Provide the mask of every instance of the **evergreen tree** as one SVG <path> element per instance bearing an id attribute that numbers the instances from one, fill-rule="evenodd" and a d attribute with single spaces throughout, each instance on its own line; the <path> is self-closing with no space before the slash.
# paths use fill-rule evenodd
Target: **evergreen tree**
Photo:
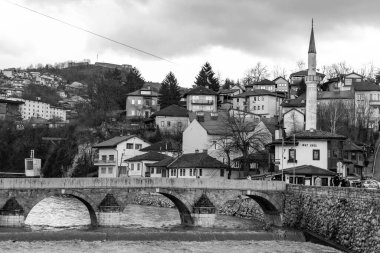
<path id="1" fill-rule="evenodd" d="M 219 91 L 220 86 L 218 78 L 214 77 L 215 74 L 212 69 L 211 65 L 207 62 L 204 65 L 196 78 L 195 84 L 198 86 L 208 86 L 209 88 L 210 89 L 216 91 L 216 92 Z"/>
<path id="2" fill-rule="evenodd" d="M 159 92 L 161 95 L 160 94 L 159 101 L 160 109 L 162 109 L 170 105 L 175 104 L 179 104 L 180 98 L 181 100 L 180 89 L 176 78 L 172 72 L 169 72 L 163 81 Z"/>
<path id="3" fill-rule="evenodd" d="M 136 68 L 132 68 L 132 69 L 126 76 L 125 86 L 126 88 L 126 92 L 129 93 L 142 88 L 145 82 L 144 78 L 141 75 L 140 71 Z"/>

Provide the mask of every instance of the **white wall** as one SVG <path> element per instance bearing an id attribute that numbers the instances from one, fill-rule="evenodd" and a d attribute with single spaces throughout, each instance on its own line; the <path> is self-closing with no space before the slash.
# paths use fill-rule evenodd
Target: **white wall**
<path id="1" fill-rule="evenodd" d="M 298 140 L 299 143 L 298 146 L 295 146 L 296 152 L 296 157 L 297 163 L 288 162 L 289 154 L 289 149 L 292 149 L 292 146 L 285 146 L 282 148 L 281 144 L 275 145 L 275 159 L 280 162 L 279 167 L 280 170 L 283 169 L 291 168 L 295 166 L 306 165 L 311 165 L 325 169 L 328 169 L 328 151 L 327 140 Z M 313 149 L 320 149 L 320 160 L 313 160 Z M 283 153 L 283 160 L 280 155 Z"/>
<path id="2" fill-rule="evenodd" d="M 195 118 L 185 130 L 183 133 L 183 137 L 182 150 L 184 154 L 190 153 L 194 153 L 197 148 L 201 153 L 204 149 L 209 149 L 210 145 L 207 132 L 206 131 L 200 124 Z"/>

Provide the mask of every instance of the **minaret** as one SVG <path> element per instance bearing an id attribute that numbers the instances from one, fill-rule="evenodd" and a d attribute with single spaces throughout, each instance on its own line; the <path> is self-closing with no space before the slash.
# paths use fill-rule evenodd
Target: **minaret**
<path id="1" fill-rule="evenodd" d="M 316 51 L 314 35 L 313 24 L 313 19 L 312 21 L 312 25 L 309 45 L 308 56 L 308 74 L 305 78 L 306 88 L 306 123 L 305 130 L 316 129 L 317 119 L 317 85 L 320 80 L 316 73 Z"/>

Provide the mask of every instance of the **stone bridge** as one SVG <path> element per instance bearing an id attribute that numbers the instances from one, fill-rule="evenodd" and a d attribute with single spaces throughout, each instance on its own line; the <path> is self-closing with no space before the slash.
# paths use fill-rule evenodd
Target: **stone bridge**
<path id="1" fill-rule="evenodd" d="M 67 195 L 77 198 L 86 206 L 89 212 L 92 225 L 117 226 L 120 219 L 120 214 L 131 198 L 143 192 L 153 192 L 161 194 L 171 200 L 178 209 L 182 224 L 194 226 L 212 226 L 216 214 L 215 210 L 227 201 L 245 196 L 252 198 L 261 206 L 267 223 L 279 226 L 283 224 L 283 214 L 286 183 L 277 181 L 224 180 L 220 179 L 181 179 L 159 178 L 39 178 L 0 178 L 0 204 L 1 216 L 11 216 L 17 214 L 19 218 L 18 223 L 21 227 L 31 209 L 42 200 L 48 197 Z M 16 225 L 14 221 L 8 225 Z"/>

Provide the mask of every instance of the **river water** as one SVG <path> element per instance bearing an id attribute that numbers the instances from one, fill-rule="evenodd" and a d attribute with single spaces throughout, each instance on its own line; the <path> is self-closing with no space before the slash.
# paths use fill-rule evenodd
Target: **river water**
<path id="1" fill-rule="evenodd" d="M 307 242 L 279 241 L 204 241 L 200 242 L 176 241 L 98 241 L 90 242 L 76 240 L 72 241 L 45 241 L 23 242 L 14 242 L 8 241 L 0 242 L 0 252 L 52 252 L 56 253 L 61 252 L 110 252 L 114 253 L 123 252 L 184 252 L 188 253 L 197 252 L 289 252 L 340 252 L 332 248 Z M 32 209 L 25 222 L 33 231 L 53 231 L 73 229 L 86 230 L 90 224 L 90 218 L 86 207 L 78 199 L 67 197 L 51 197 L 43 200 Z M 172 230 L 181 227 L 178 211 L 176 209 L 134 205 L 128 205 L 123 212 L 121 225 L 126 229 L 130 231 L 142 231 L 159 229 Z M 215 227 L 212 231 L 253 231 L 262 230 L 263 224 L 259 221 L 243 219 L 227 216 L 217 215 Z"/>

